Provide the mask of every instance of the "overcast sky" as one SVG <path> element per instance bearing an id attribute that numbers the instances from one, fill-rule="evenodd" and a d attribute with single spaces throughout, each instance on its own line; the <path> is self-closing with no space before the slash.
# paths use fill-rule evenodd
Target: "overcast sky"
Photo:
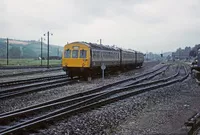
<path id="1" fill-rule="evenodd" d="M 102 38 L 102 43 L 112 45 L 114 44 L 120 47 L 135 49 L 143 52 L 150 51 L 159 53 L 162 51 L 173 51 L 180 47 L 191 46 L 200 43 L 200 0 L 0 0 L 0 37 L 6 37 L 27 40 L 37 40 L 48 30 L 54 34 L 50 38 L 50 43 L 63 46 L 68 42 L 78 41 L 97 42 L 98 38 Z"/>

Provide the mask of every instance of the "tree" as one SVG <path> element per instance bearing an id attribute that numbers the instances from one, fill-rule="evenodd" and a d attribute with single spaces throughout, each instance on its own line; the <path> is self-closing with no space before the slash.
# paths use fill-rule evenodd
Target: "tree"
<path id="1" fill-rule="evenodd" d="M 197 51 L 199 48 L 200 50 L 200 44 L 198 44 L 194 46 L 196 47 L 192 48 Z"/>
<path id="2" fill-rule="evenodd" d="M 6 47 L 5 43 L 4 43 L 0 41 L 0 58 L 5 58 L 6 56 Z"/>
<path id="3" fill-rule="evenodd" d="M 21 52 L 19 47 L 13 46 L 9 51 L 10 56 L 9 54 L 9 56 L 12 58 L 20 58 Z"/>
<path id="4" fill-rule="evenodd" d="M 37 54 L 35 53 L 36 52 L 29 48 L 24 47 L 26 48 L 23 48 L 23 58 L 37 58 Z"/>
<path id="5" fill-rule="evenodd" d="M 195 50 L 191 50 L 189 54 L 189 56 L 194 57 L 198 56 L 197 55 L 196 51 Z"/>

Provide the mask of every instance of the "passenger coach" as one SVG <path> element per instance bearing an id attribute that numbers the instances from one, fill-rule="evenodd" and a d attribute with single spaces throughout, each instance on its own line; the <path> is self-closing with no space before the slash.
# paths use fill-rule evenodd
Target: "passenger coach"
<path id="1" fill-rule="evenodd" d="M 94 73 L 98 73 L 101 72 L 101 66 L 102 64 L 106 65 L 106 70 L 116 70 L 124 68 L 131 68 L 139 66 L 141 67 L 143 63 L 144 59 L 144 57 L 142 53 L 136 51 L 130 50 L 126 50 L 114 47 L 83 42 L 74 42 L 64 46 L 64 50 L 62 58 L 62 66 L 64 71 L 72 78 L 75 76 L 83 76 L 86 78 L 91 77 Z"/>

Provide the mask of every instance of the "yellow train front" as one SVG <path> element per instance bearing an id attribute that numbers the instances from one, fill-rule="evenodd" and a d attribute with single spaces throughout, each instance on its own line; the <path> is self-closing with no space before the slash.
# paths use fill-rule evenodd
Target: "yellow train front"
<path id="1" fill-rule="evenodd" d="M 143 63 L 144 59 L 144 57 L 142 53 L 136 51 L 130 50 L 126 50 L 114 47 L 113 47 L 91 43 L 81 42 L 74 42 L 64 46 L 64 50 L 62 58 L 62 66 L 64 71 L 72 78 L 75 76 L 84 76 L 85 79 L 89 79 L 87 78 L 90 77 L 95 73 L 101 73 L 101 66 L 102 64 L 106 65 L 106 71 L 112 70 L 117 70 L 127 68 L 134 68 L 138 66 L 141 67 Z"/>
<path id="2" fill-rule="evenodd" d="M 80 76 L 85 74 L 89 71 L 90 65 L 90 49 L 87 45 L 80 42 L 73 42 L 75 43 L 71 43 L 64 46 L 64 50 L 62 58 L 62 66 L 64 71 L 72 78 L 75 76 Z"/>

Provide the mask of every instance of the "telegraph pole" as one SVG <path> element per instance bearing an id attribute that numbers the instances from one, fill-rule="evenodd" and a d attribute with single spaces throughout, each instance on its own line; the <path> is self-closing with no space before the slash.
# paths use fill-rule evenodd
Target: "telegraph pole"
<path id="1" fill-rule="evenodd" d="M 48 52 L 47 57 L 47 68 L 49 68 L 49 30 L 47 33 L 47 54 Z M 53 35 L 52 32 L 51 35 Z M 44 35 L 45 37 L 45 34 Z"/>
<path id="2" fill-rule="evenodd" d="M 47 33 L 47 38 L 48 50 L 48 57 L 47 60 L 48 58 L 47 64 L 47 68 L 49 68 L 49 30 Z"/>
<path id="3" fill-rule="evenodd" d="M 100 46 L 102 42 L 102 39 L 100 39 Z"/>
<path id="4" fill-rule="evenodd" d="M 42 46 L 43 38 L 41 36 L 41 67 L 42 65 L 42 57 L 43 59 L 42 52 Z"/>
<path id="5" fill-rule="evenodd" d="M 7 37 L 7 64 L 8 66 L 9 57 L 8 59 L 9 53 L 9 39 Z"/>

